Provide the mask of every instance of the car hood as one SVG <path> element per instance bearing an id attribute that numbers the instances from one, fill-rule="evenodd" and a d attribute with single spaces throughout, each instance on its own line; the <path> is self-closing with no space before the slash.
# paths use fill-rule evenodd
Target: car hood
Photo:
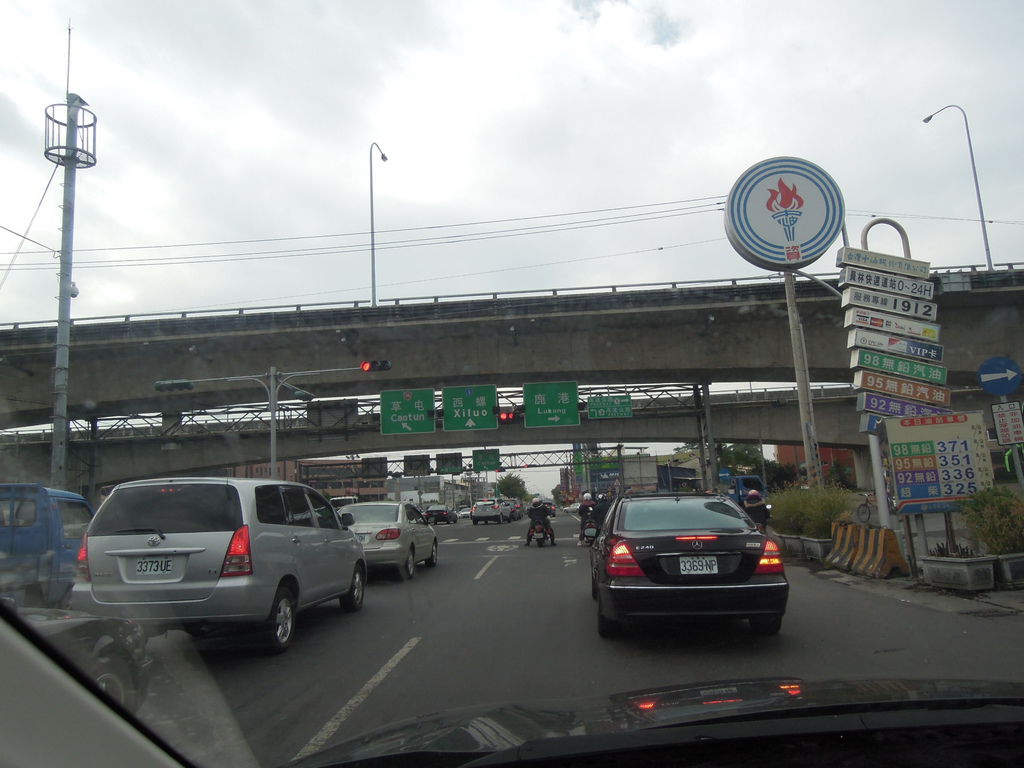
<path id="1" fill-rule="evenodd" d="M 393 724 L 338 744 L 291 765 L 303 768 L 353 763 L 387 756 L 427 752 L 465 753 L 467 761 L 481 755 L 522 746 L 532 741 L 562 737 L 620 734 L 643 729 L 724 721 L 810 714 L 882 711 L 912 707 L 935 707 L 940 701 L 950 703 L 1008 701 L 1024 702 L 1024 683 L 959 680 L 918 680 L 898 679 L 810 682 L 795 678 L 763 679 L 722 681 L 641 690 L 573 701 L 552 700 L 527 704 L 509 703 L 457 709 Z"/>

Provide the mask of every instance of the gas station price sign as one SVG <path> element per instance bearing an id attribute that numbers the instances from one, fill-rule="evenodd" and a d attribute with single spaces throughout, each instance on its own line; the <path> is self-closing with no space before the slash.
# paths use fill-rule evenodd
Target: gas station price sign
<path id="1" fill-rule="evenodd" d="M 895 498 L 895 512 L 905 514 L 955 511 L 960 501 L 993 484 L 993 472 L 987 444 L 987 431 L 980 412 L 968 412 L 915 417 L 883 419 L 883 430 L 889 456 L 889 474 Z"/>

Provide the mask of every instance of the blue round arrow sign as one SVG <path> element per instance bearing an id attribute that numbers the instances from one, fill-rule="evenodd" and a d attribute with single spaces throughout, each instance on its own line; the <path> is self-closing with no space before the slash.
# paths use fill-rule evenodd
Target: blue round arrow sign
<path id="1" fill-rule="evenodd" d="M 987 392 L 994 395 L 1009 395 L 1017 389 L 1021 382 L 1022 372 L 1020 366 L 1009 357 L 990 357 L 980 365 L 977 374 L 980 386 Z"/>

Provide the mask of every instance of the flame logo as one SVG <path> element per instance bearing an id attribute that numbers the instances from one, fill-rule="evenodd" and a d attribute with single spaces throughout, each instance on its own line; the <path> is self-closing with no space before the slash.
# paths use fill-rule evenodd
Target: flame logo
<path id="1" fill-rule="evenodd" d="M 795 184 L 791 187 L 786 185 L 780 176 L 776 189 L 770 189 L 770 195 L 765 207 L 770 211 L 777 212 L 795 210 L 802 208 L 804 204 L 804 200 L 797 192 L 797 188 Z"/>

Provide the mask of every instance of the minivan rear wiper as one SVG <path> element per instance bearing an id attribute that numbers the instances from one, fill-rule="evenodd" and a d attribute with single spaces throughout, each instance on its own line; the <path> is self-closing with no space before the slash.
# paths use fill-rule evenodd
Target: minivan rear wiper
<path id="1" fill-rule="evenodd" d="M 129 528 L 116 530 L 114 534 L 143 533 L 157 533 L 162 540 L 167 538 L 161 529 L 148 527 L 150 528 Z"/>

